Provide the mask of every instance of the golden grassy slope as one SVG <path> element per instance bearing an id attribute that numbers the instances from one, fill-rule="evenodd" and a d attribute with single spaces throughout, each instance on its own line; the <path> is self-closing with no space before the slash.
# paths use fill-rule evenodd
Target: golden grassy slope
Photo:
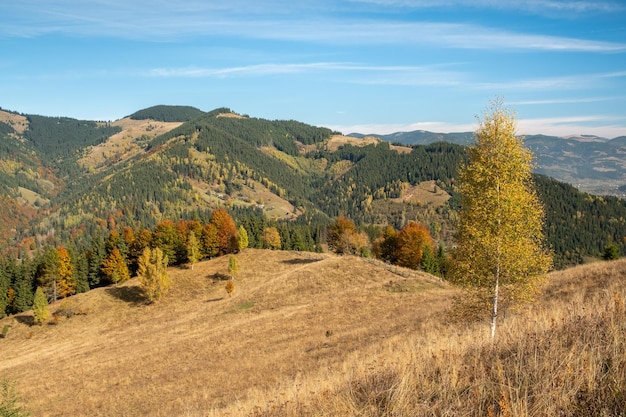
<path id="1" fill-rule="evenodd" d="M 78 161 L 84 167 L 98 169 L 109 163 L 127 159 L 140 152 L 143 148 L 136 141 L 148 141 L 159 135 L 163 134 L 181 125 L 183 122 L 163 122 L 151 120 L 135 120 L 128 118 L 124 118 L 111 123 L 111 125 L 121 127 L 121 131 L 109 137 L 107 141 L 90 148 L 86 156 L 85 156 Z"/>
<path id="2" fill-rule="evenodd" d="M 194 269 L 170 269 L 175 286 L 168 297 L 157 304 L 144 305 L 134 279 L 119 287 L 100 288 L 50 307 L 52 311 L 63 309 L 89 313 L 60 318 L 58 324 L 28 327 L 29 313 L 0 321 L 0 325 L 11 324 L 7 338 L 0 340 L 0 375 L 16 380 L 18 390 L 34 415 L 106 415 L 205 415 L 213 409 L 217 416 L 227 412 L 244 413 L 238 408 L 270 404 L 267 396 L 280 395 L 285 386 L 294 388 L 297 380 L 332 373 L 343 374 L 345 358 L 376 348 L 385 339 L 415 334 L 424 320 L 443 311 L 455 290 L 424 274 L 417 278 L 403 278 L 358 258 L 306 253 L 248 250 L 238 255 L 240 272 L 235 279 L 235 292 L 230 299 L 226 294 L 223 281 L 213 279 L 227 272 L 227 257 L 196 264 Z M 311 384 L 325 389 L 326 384 Z"/>
<path id="3" fill-rule="evenodd" d="M 616 416 L 626 408 L 626 260 L 591 264 L 552 274 L 541 299 L 521 311 L 507 313 L 500 325 L 495 346 L 490 343 L 487 324 L 448 324 L 445 312 L 457 291 L 424 274 L 405 279 L 358 258 L 319 254 L 247 250 L 238 256 L 241 273 L 236 278 L 233 298 L 226 297 L 223 281 L 213 280 L 227 271 L 227 257 L 197 264 L 193 270 L 172 269 L 170 273 L 176 284 L 169 297 L 154 305 L 145 305 L 133 281 L 118 287 L 103 288 L 72 298 L 71 305 L 55 305 L 52 310 L 71 307 L 77 312 L 89 308 L 89 313 L 60 319 L 59 323 L 31 327 L 11 318 L 0 321 L 0 325 L 13 323 L 7 338 L 0 340 L 0 375 L 17 381 L 17 389 L 35 416 L 46 415 L 303 416 L 555 416 Z M 17 318 L 27 322 L 28 312 Z"/>

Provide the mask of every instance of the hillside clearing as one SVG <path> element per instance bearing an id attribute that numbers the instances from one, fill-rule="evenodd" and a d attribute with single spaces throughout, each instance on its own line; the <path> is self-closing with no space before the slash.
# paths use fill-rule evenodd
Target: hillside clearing
<path id="1" fill-rule="evenodd" d="M 153 416 L 180 415 L 223 407 L 248 398 L 250 392 L 269 389 L 291 379 L 328 369 L 340 369 L 346 356 L 375 346 L 383 339 L 416 332 L 421 322 L 446 309 L 454 290 L 431 278 L 404 278 L 358 258 L 307 253 L 249 250 L 238 255 L 240 272 L 235 279 L 235 293 L 229 298 L 219 277 L 227 272 L 227 257 L 196 264 L 193 270 L 171 269 L 170 274 L 176 284 L 167 298 L 154 305 L 145 305 L 134 280 L 118 287 L 100 288 L 58 303 L 50 309 L 81 312 L 68 318 L 60 315 L 58 324 L 29 327 L 30 312 L 2 320 L 0 325 L 11 325 L 6 339 L 0 341 L 1 356 L 0 373 L 17 381 L 18 389 L 34 415 L 149 415 Z M 389 284 L 419 279 L 424 284 L 401 291 L 390 291 Z"/>
<path id="2" fill-rule="evenodd" d="M 100 168 L 110 162 L 117 162 L 128 158 L 136 154 L 141 151 L 143 146 L 142 142 L 147 142 L 157 136 L 167 132 L 181 125 L 181 122 L 163 122 L 151 120 L 136 120 L 128 118 L 124 118 L 111 123 L 112 126 L 117 126 L 122 129 L 120 132 L 109 137 L 107 141 L 91 148 L 85 157 L 81 158 L 78 163 L 84 167 L 93 169 Z"/>

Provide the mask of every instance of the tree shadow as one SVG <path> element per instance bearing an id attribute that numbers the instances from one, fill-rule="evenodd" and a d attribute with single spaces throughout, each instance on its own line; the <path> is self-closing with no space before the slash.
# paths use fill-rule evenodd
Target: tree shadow
<path id="1" fill-rule="evenodd" d="M 215 281 L 227 281 L 231 278 L 229 275 L 218 272 L 217 272 L 213 274 L 209 274 L 208 277 Z"/>
<path id="2" fill-rule="evenodd" d="M 20 323 L 29 326 L 33 326 L 34 324 L 34 317 L 29 315 L 17 315 L 13 317 L 15 318 L 15 320 Z"/>
<path id="3" fill-rule="evenodd" d="M 207 300 L 206 303 L 211 303 L 223 300 L 225 298 L 223 297 L 217 297 L 219 298 L 215 298 Z"/>
<path id="4" fill-rule="evenodd" d="M 321 261 L 323 259 L 313 258 L 297 258 L 295 259 L 290 259 L 282 261 L 283 263 L 288 264 L 294 265 L 305 264 L 313 263 Z"/>
<path id="5" fill-rule="evenodd" d="M 122 287 L 117 287 L 107 288 L 106 292 L 113 297 L 130 304 L 134 306 L 144 305 L 147 304 L 147 300 L 142 290 L 139 286 L 126 286 Z"/>

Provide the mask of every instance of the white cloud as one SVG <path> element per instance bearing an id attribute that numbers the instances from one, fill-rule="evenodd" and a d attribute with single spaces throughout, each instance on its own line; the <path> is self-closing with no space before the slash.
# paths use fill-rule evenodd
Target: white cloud
<path id="1" fill-rule="evenodd" d="M 354 3 L 358 3 L 371 4 L 381 6 L 387 6 L 418 9 L 435 8 L 470 7 L 475 9 L 510 10 L 527 12 L 535 14 L 553 16 L 557 13 L 581 14 L 593 12 L 604 13 L 611 13 L 623 11 L 625 10 L 624 6 L 614 1 L 591 1 L 551 0 L 528 0 L 524 1 L 514 0 L 502 0 L 498 1 L 490 0 L 350 0 Z"/>
<path id="2" fill-rule="evenodd" d="M 90 2 L 74 0 L 24 0 L 7 4 L 3 9 L 4 18 L 0 23 L 0 34 L 15 36 L 38 36 L 50 33 L 59 33 L 86 36 L 101 36 L 156 41 L 183 39 L 191 37 L 222 36 L 236 38 L 293 41 L 351 45 L 383 45 L 387 44 L 436 46 L 449 48 L 476 49 L 611 52 L 626 52 L 626 44 L 574 38 L 514 32 L 477 25 L 426 21 L 401 22 L 381 19 L 357 20 L 353 18 L 339 18 L 327 13 L 306 13 L 314 7 L 309 1 L 304 6 L 297 2 L 288 3 L 277 1 L 273 4 L 239 0 L 223 3 L 189 0 L 176 2 L 135 0 L 131 1 L 113 0 Z"/>

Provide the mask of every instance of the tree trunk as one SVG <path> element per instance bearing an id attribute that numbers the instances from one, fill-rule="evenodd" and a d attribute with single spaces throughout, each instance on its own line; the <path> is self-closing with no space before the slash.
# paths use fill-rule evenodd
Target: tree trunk
<path id="1" fill-rule="evenodd" d="M 496 275 L 495 284 L 493 302 L 492 316 L 491 323 L 491 339 L 493 343 L 495 336 L 496 328 L 498 312 L 498 308 L 499 286 L 499 274 Z"/>

